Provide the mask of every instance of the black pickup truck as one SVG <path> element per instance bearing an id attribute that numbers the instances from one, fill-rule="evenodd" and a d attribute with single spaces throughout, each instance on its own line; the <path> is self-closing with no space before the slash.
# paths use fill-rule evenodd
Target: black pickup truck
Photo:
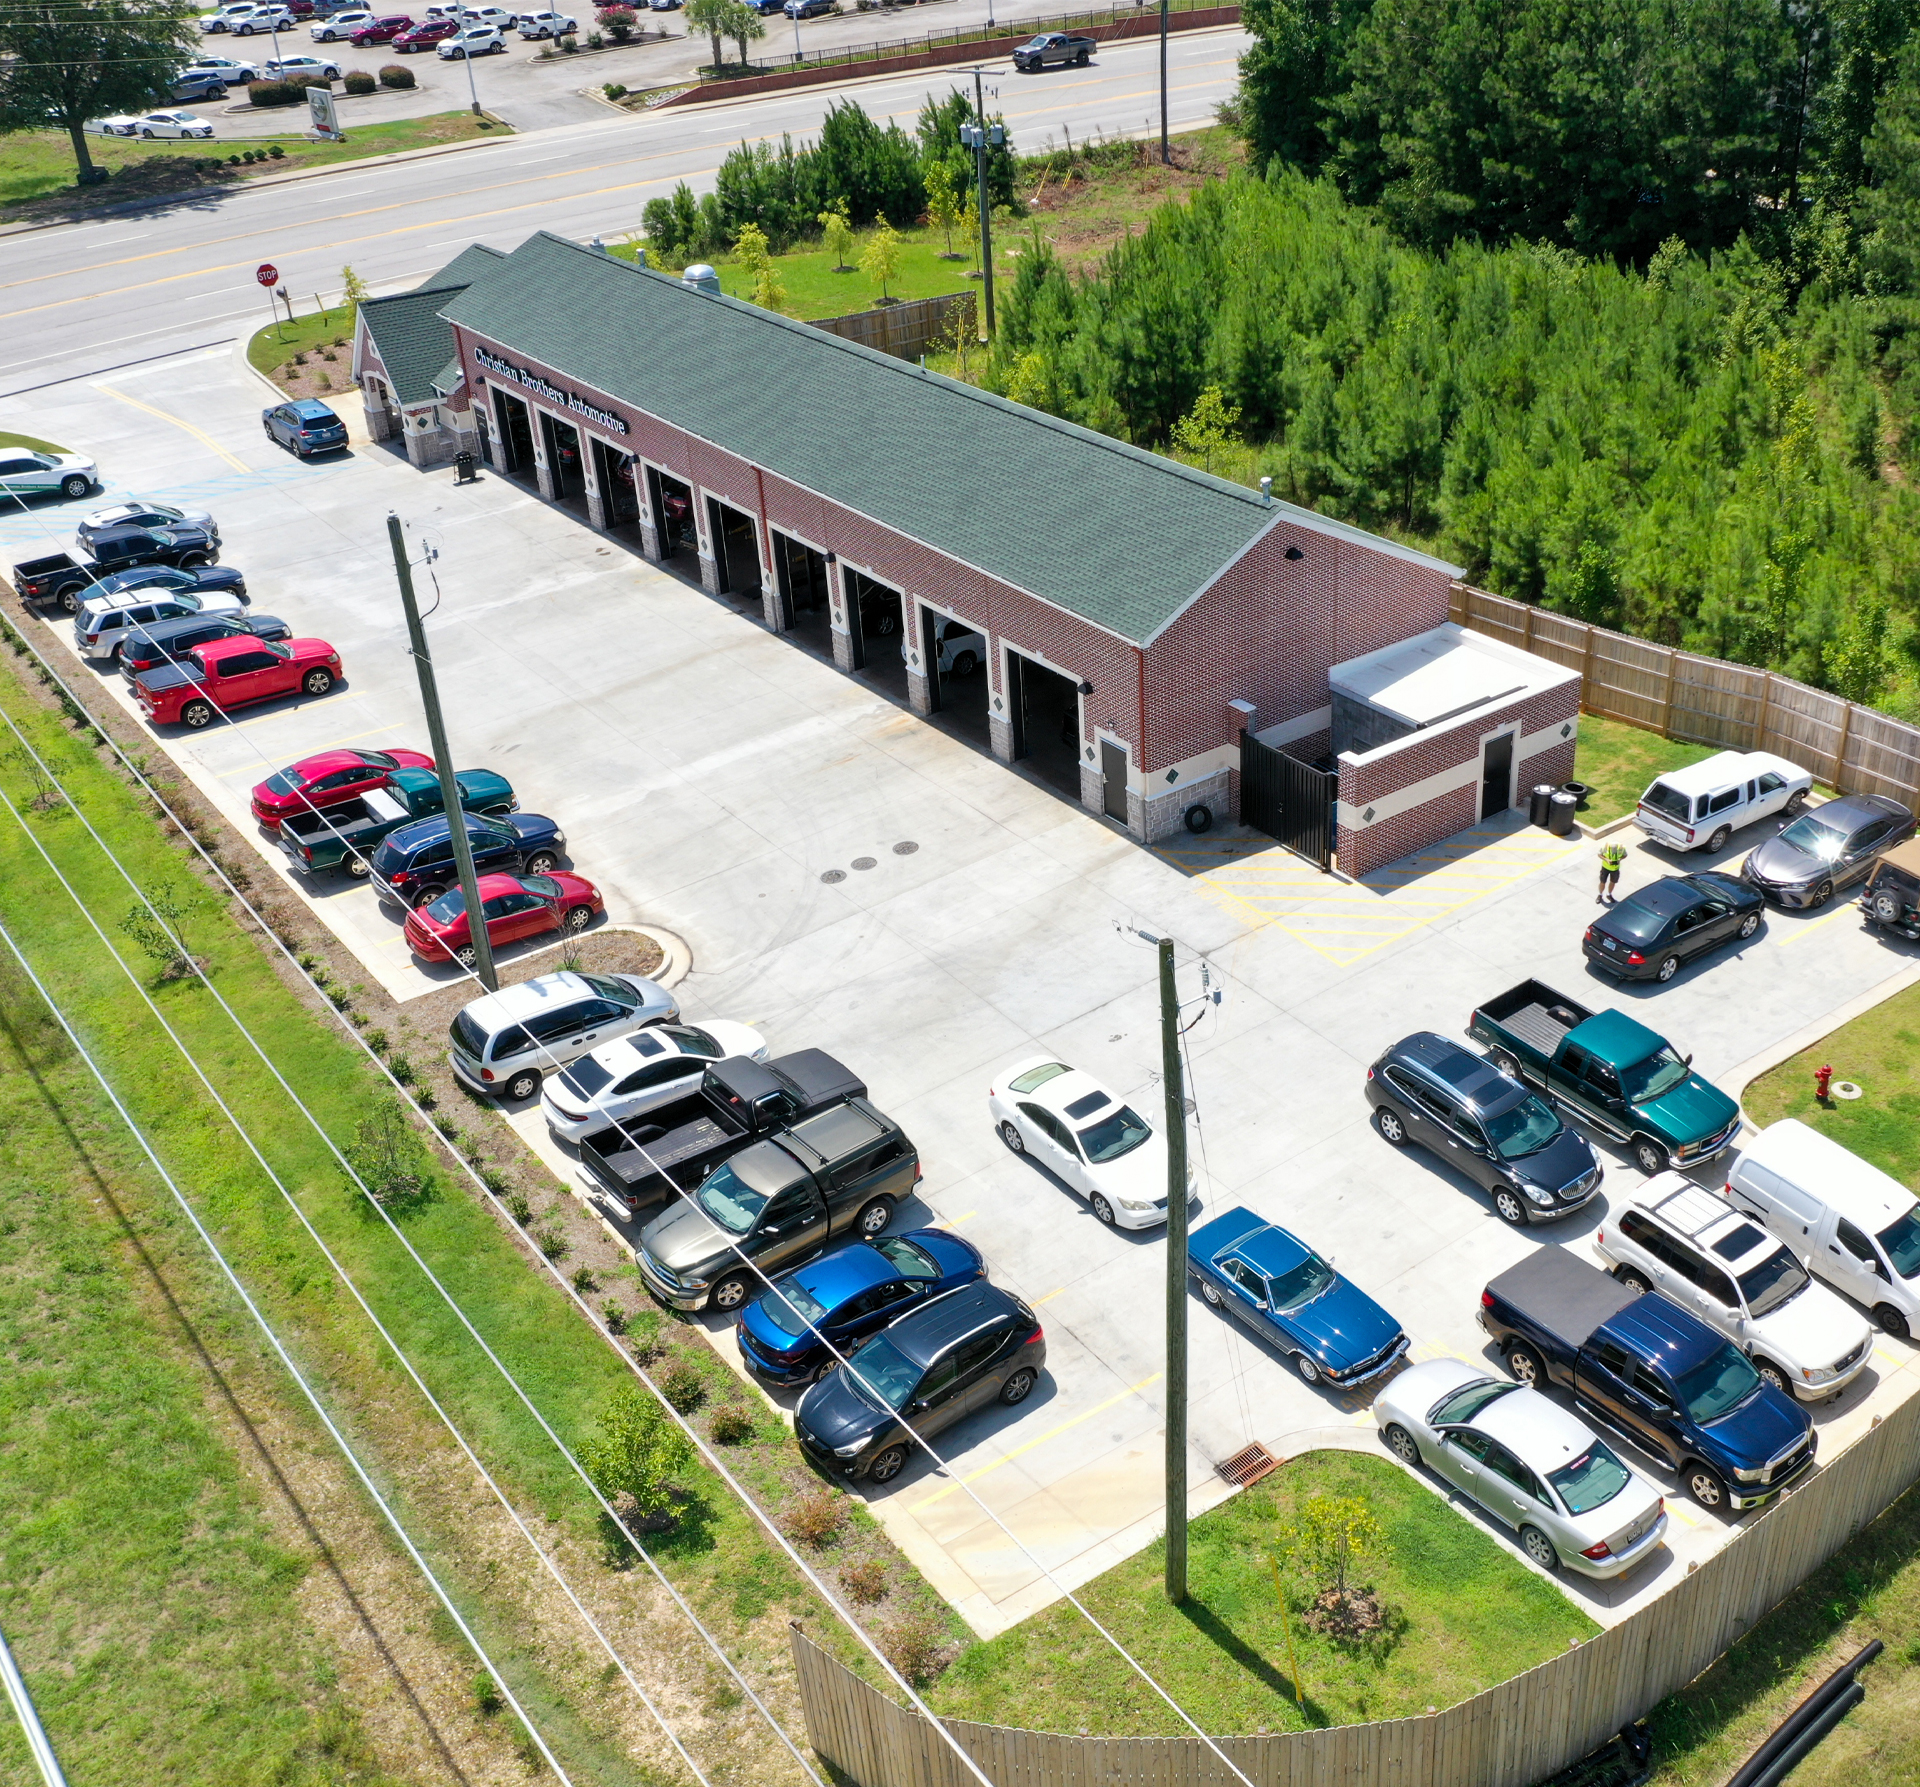
<path id="1" fill-rule="evenodd" d="M 757 1141 L 820 1111 L 866 1096 L 867 1086 L 842 1064 L 820 1050 L 802 1050 L 763 1064 L 738 1055 L 713 1063 L 706 1071 L 696 1093 L 646 1114 L 647 1119 L 604 1130 L 582 1141 L 581 1160 L 588 1175 L 619 1209 L 632 1215 L 645 1204 L 700 1184 L 720 1163 Z"/>
<path id="2" fill-rule="evenodd" d="M 389 773 L 387 784 L 357 798 L 327 806 L 316 812 L 291 813 L 280 819 L 276 840 L 296 873 L 311 874 L 343 868 L 354 877 L 368 876 L 376 847 L 390 834 L 415 821 L 441 814 L 445 808 L 438 776 L 435 771 L 403 767 Z M 486 815 L 504 817 L 518 806 L 508 781 L 489 771 L 461 771 L 454 776 L 463 808 Z"/>
<path id="3" fill-rule="evenodd" d="M 842 1236 L 870 1241 L 889 1227 L 896 1205 L 910 1195 L 921 1174 L 917 1152 L 899 1126 L 861 1097 L 854 1097 L 739 1151 L 646 1226 L 635 1257 L 650 1290 L 673 1308 L 690 1311 L 708 1307 L 731 1316 L 775 1274 L 815 1258 Z"/>
<path id="4" fill-rule="evenodd" d="M 67 613 L 77 614 L 88 591 L 100 579 L 143 566 L 163 565 L 186 569 L 218 562 L 219 540 L 194 524 L 182 522 L 162 528 L 116 527 L 95 535 L 90 543 L 92 560 L 84 563 L 63 552 L 12 566 L 10 581 L 23 601 L 38 603 L 57 601 Z"/>
<path id="5" fill-rule="evenodd" d="M 1786 1393 L 1766 1382 L 1736 1344 L 1657 1293 L 1637 1291 L 1563 1248 L 1545 1247 L 1493 1279 L 1483 1292 L 1479 1323 L 1497 1344 L 1515 1380 L 1533 1389 L 1562 1385 L 1586 1412 L 1674 1470 L 1696 1501 L 1715 1512 L 1752 1508 L 1770 1499 L 1813 1466 L 1816 1443 L 1811 1417 Z"/>

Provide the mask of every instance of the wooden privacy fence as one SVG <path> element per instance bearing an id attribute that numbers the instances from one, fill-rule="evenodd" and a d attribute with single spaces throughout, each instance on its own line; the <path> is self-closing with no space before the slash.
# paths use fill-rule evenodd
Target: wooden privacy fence
<path id="1" fill-rule="evenodd" d="M 1220 1747 L 1257 1787 L 1531 1787 L 1597 1747 L 1700 1673 L 1813 1570 L 1920 1477 L 1920 1397 L 1913 1397 L 1641 1611 L 1575 1649 L 1436 1715 L 1278 1735 L 1220 1738 Z M 817 1751 L 863 1787 L 977 1787 L 976 1780 L 920 1715 L 871 1686 L 812 1644 L 795 1625 L 792 1644 L 810 1740 Z M 1235 1777 L 1198 1738 L 1080 1738 L 951 1719 L 941 1721 L 996 1787 L 1235 1787 Z"/>
<path id="2" fill-rule="evenodd" d="M 971 335 L 974 330 L 975 293 L 970 290 L 812 322 L 811 326 L 886 353 L 909 360 L 916 359 L 934 344 L 952 345 L 957 326 Z"/>
<path id="3" fill-rule="evenodd" d="M 1671 738 L 1741 750 L 1767 750 L 1792 760 L 1841 793 L 1886 793 L 1914 806 L 1920 794 L 1920 728 L 1771 672 L 1661 646 L 1456 583 L 1451 594 L 1451 618 L 1457 623 L 1582 672 L 1582 710 L 1652 730 Z"/>

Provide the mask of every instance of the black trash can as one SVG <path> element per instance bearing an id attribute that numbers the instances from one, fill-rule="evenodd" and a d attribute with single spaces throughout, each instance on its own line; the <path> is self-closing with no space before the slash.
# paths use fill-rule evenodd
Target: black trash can
<path id="1" fill-rule="evenodd" d="M 1592 787 L 1576 780 L 1570 780 L 1561 784 L 1562 791 L 1572 794 L 1575 798 L 1577 805 L 1585 803 L 1593 792 Z"/>
<path id="2" fill-rule="evenodd" d="M 1577 800 L 1575 796 L 1564 791 L 1555 791 L 1550 795 L 1548 828 L 1554 836 L 1570 836 L 1574 829 Z"/>
<path id="3" fill-rule="evenodd" d="M 463 483 L 474 480 L 475 455 L 470 451 L 462 450 L 453 455 L 458 482 Z"/>
<path id="4" fill-rule="evenodd" d="M 1557 790 L 1551 784 L 1539 784 L 1532 788 L 1529 800 L 1529 824 L 1545 827 L 1549 821 L 1551 799 Z"/>

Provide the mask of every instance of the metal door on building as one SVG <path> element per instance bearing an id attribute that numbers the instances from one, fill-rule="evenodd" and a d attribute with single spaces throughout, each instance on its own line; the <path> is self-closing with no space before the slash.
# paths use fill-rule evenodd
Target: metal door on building
<path id="1" fill-rule="evenodd" d="M 1331 867 L 1334 840 L 1333 807 L 1338 791 L 1338 774 L 1320 771 L 1249 735 L 1242 735 L 1240 803 L 1242 820 L 1325 870 Z"/>

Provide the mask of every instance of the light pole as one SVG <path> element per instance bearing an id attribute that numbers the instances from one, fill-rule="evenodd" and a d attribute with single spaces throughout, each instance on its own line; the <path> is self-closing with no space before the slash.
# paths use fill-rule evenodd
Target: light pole
<path id="1" fill-rule="evenodd" d="M 469 82 L 471 106 L 472 113 L 477 117 L 481 114 L 481 109 L 477 96 L 477 88 L 473 71 L 473 59 L 470 46 L 463 46 L 462 56 Z M 461 29 L 465 29 L 465 16 L 463 12 L 460 16 L 463 22 Z"/>
<path id="2" fill-rule="evenodd" d="M 991 338 L 995 329 L 993 274 L 991 253 L 990 207 L 987 188 L 986 153 L 989 146 L 1000 147 L 1005 141 L 1004 125 L 996 124 L 989 126 L 985 123 L 982 69 L 975 67 L 976 122 L 960 126 L 961 144 L 974 150 L 976 164 L 977 205 L 980 224 L 984 289 L 985 339 Z"/>
<path id="3" fill-rule="evenodd" d="M 1178 1606 L 1188 1599 L 1187 1494 L 1187 1264 L 1188 1206 L 1185 1103 L 1173 940 L 1166 936 L 1157 941 L 1163 1052 L 1164 1123 L 1167 1140 L 1166 1325 L 1165 1519 L 1166 1523 L 1164 1585 L 1167 1599 Z"/>

